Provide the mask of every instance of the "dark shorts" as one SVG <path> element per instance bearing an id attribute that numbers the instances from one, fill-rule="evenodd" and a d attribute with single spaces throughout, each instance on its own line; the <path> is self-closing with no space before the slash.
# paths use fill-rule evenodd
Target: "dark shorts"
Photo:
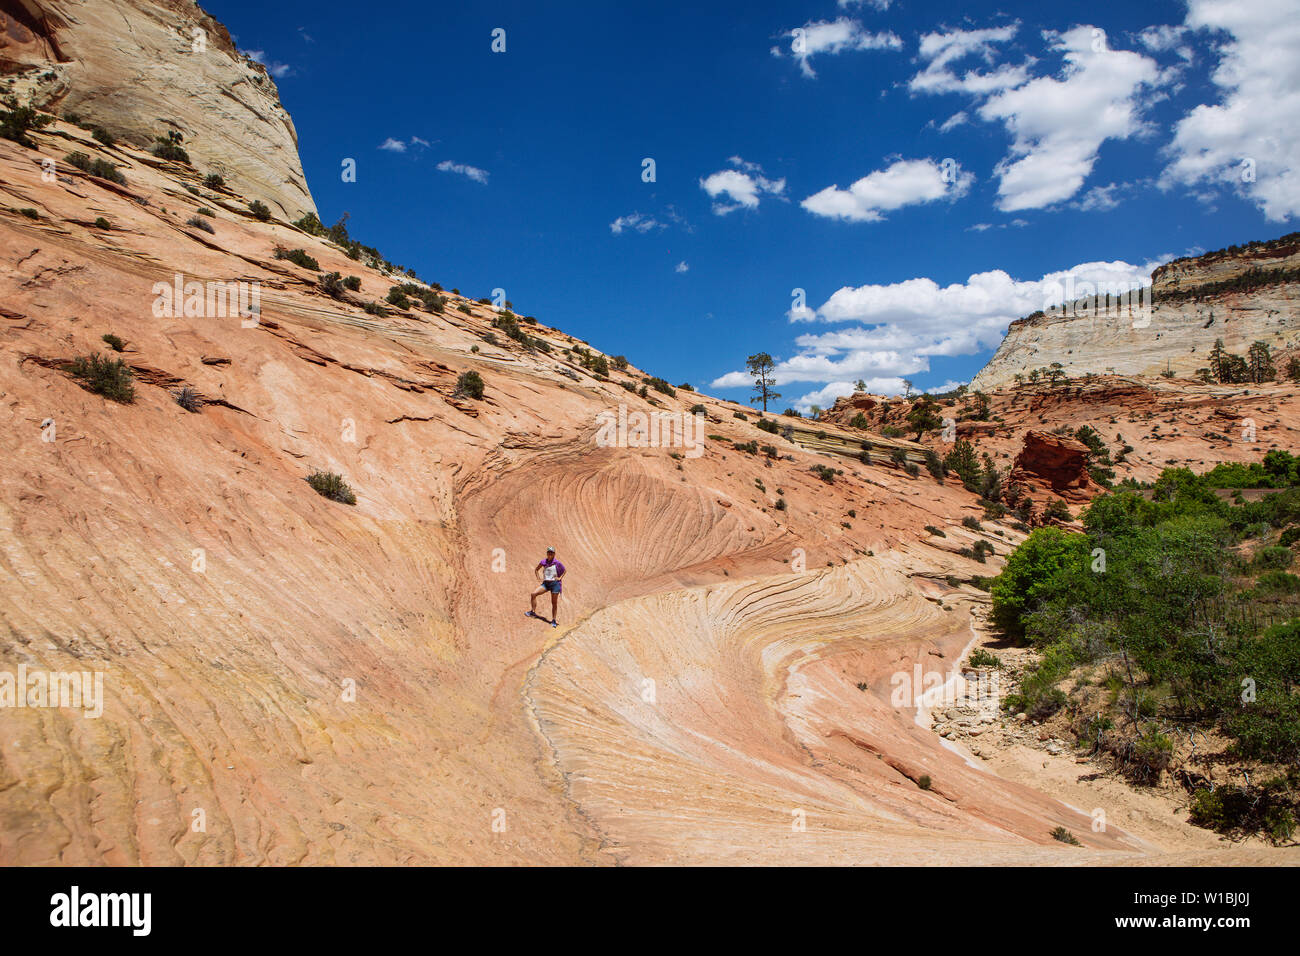
<path id="1" fill-rule="evenodd" d="M 561 583 L 558 579 L 553 581 L 543 581 L 542 586 L 544 589 L 554 594 L 558 594 L 562 593 L 562 588 Z"/>

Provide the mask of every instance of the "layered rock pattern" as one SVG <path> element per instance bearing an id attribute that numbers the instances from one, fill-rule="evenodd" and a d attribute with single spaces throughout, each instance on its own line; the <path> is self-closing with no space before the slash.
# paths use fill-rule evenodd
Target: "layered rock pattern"
<path id="1" fill-rule="evenodd" d="M 199 171 L 220 173 L 241 195 L 263 201 L 281 218 L 294 219 L 316 210 L 300 162 L 294 125 L 266 68 L 238 52 L 226 28 L 189 0 L 0 0 L 0 69 L 16 81 L 13 90 L 19 98 L 53 112 L 75 115 L 101 126 L 126 143 L 145 148 L 172 130 L 183 135 L 183 146 Z"/>

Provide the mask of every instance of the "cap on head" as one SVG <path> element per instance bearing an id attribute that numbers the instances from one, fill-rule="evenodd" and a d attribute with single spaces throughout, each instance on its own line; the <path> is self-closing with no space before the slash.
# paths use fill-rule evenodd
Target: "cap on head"
<path id="1" fill-rule="evenodd" d="M 546 549 L 547 553 L 555 553 L 556 549 L 553 547 L 549 547 Z"/>

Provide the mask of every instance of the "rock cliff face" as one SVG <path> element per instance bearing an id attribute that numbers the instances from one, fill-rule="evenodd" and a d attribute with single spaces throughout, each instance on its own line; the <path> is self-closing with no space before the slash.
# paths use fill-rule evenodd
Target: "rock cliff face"
<path id="1" fill-rule="evenodd" d="M 1300 347 L 1300 240 L 1290 237 L 1171 262 L 1153 272 L 1149 312 L 1107 307 L 1106 301 L 1082 303 L 1063 311 L 1043 313 L 1013 322 L 995 355 L 971 383 L 973 389 L 988 390 L 1013 383 L 1015 377 L 1059 362 L 1069 377 L 1086 373 L 1155 376 L 1166 370 L 1188 377 L 1207 364 L 1207 356 L 1216 339 L 1222 338 L 1228 351 L 1243 354 L 1256 340 L 1267 342 L 1276 353 Z"/>
<path id="2" fill-rule="evenodd" d="M 298 156 L 296 130 L 266 69 L 239 53 L 226 29 L 191 0 L 0 0 L 0 71 L 13 80 L 12 92 L 42 108 L 98 124 L 121 140 L 143 148 L 170 131 L 179 131 L 196 170 L 219 173 L 244 196 L 263 199 L 280 217 L 294 219 L 315 209 Z"/>
<path id="3" fill-rule="evenodd" d="M 1022 449 L 1016 458 L 1010 477 L 1011 483 L 1021 484 L 1031 491 L 1041 488 L 1049 489 L 1055 495 L 1071 500 L 1086 498 L 1090 483 L 1088 470 L 1089 448 L 1080 441 L 1036 430 L 1030 430 L 1025 435 Z"/>

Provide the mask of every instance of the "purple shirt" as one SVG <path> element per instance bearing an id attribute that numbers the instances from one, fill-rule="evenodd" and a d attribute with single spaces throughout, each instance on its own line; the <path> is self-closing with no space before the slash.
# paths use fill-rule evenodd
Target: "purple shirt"
<path id="1" fill-rule="evenodd" d="M 540 564 L 543 571 L 543 580 L 549 581 L 556 580 L 565 573 L 565 568 L 563 564 L 554 558 L 548 558 Z"/>

